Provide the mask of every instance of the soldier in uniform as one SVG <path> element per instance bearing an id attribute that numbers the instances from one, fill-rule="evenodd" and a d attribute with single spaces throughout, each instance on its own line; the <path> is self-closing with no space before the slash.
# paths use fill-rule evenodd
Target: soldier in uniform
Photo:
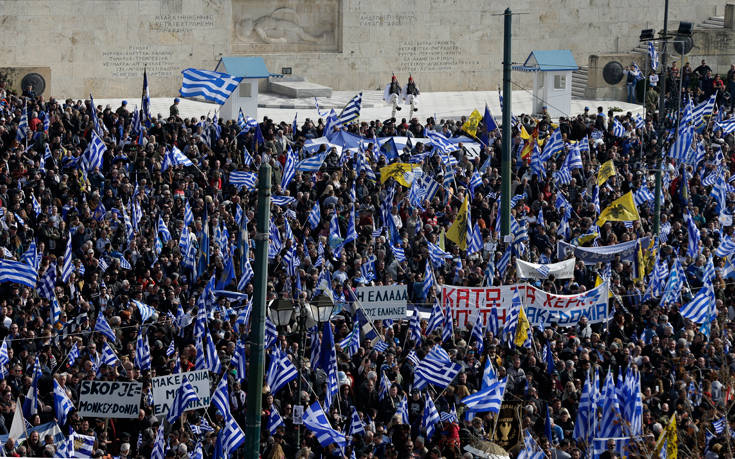
<path id="1" fill-rule="evenodd" d="M 412 113 L 418 110 L 417 106 L 417 98 L 420 93 L 419 89 L 415 83 L 411 75 L 410 74 L 408 82 L 404 90 L 403 95 L 403 100 L 410 105 Z"/>
<path id="2" fill-rule="evenodd" d="M 401 97 L 402 90 L 395 75 L 393 73 L 391 82 L 387 85 L 384 91 L 384 99 L 386 103 L 392 104 L 392 113 L 391 117 L 395 118 L 397 110 L 401 110 L 401 108 L 398 104 L 399 100 L 399 97 Z"/>
<path id="3" fill-rule="evenodd" d="M 178 117 L 179 115 L 179 109 L 178 105 L 180 100 L 179 101 L 179 97 L 174 99 L 174 104 L 170 106 L 170 117 Z"/>

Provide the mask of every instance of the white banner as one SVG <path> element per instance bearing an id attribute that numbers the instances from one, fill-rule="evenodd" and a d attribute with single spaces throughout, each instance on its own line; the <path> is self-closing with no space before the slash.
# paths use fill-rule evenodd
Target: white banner
<path id="1" fill-rule="evenodd" d="M 493 287 L 467 287 L 443 285 L 441 295 L 443 308 L 451 307 L 455 326 L 461 327 L 473 322 L 478 314 L 483 314 L 485 323 L 490 319 L 497 319 L 499 326 L 503 325 L 510 310 L 515 287 L 517 290 L 530 324 L 543 328 L 556 322 L 560 326 L 575 326 L 584 315 L 590 323 L 606 322 L 609 318 L 608 303 L 608 284 L 605 282 L 594 289 L 577 295 L 559 295 L 548 293 L 527 284 L 508 285 Z"/>
<path id="2" fill-rule="evenodd" d="M 407 299 L 407 285 L 392 285 L 390 286 L 380 286 L 358 287 L 355 290 L 355 295 L 368 320 L 381 320 L 390 319 L 399 320 L 408 318 Z"/>
<path id="3" fill-rule="evenodd" d="M 152 392 L 154 404 L 154 414 L 157 416 L 167 414 L 174 399 L 176 392 L 181 385 L 183 376 L 187 378 L 197 393 L 198 402 L 192 402 L 187 406 L 185 411 L 208 407 L 210 404 L 210 384 L 208 370 L 198 370 L 194 371 L 152 378 Z"/>
<path id="4" fill-rule="evenodd" d="M 80 384 L 80 399 L 77 412 L 82 416 L 87 416 L 105 418 L 137 418 L 139 411 L 143 384 L 141 382 L 82 380 Z"/>
<path id="5" fill-rule="evenodd" d="M 552 275 L 557 279 L 570 279 L 574 277 L 574 270 L 576 259 L 572 258 L 561 262 L 549 264 L 539 264 L 526 262 L 517 258 L 516 262 L 518 274 L 520 278 L 531 279 L 545 279 Z M 548 269 L 548 274 L 544 275 L 545 270 L 544 268 Z"/>

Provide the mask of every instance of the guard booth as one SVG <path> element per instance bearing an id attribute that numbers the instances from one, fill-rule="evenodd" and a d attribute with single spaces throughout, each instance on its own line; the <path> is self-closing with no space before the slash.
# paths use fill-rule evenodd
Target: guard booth
<path id="1" fill-rule="evenodd" d="M 551 118 L 566 117 L 570 115 L 571 107 L 571 88 L 572 72 L 579 69 L 570 50 L 535 50 L 530 53 L 523 65 L 517 65 L 512 67 L 514 71 L 534 72 L 533 85 L 533 113 L 539 114 L 545 106 Z"/>
<path id="2" fill-rule="evenodd" d="M 225 120 L 236 119 L 241 108 L 245 115 L 258 119 L 258 104 L 259 84 L 261 80 L 267 80 L 271 75 L 267 69 L 262 57 L 256 56 L 242 56 L 240 57 L 222 57 L 218 63 L 215 71 L 229 74 L 238 77 L 243 77 L 239 87 L 235 89 L 227 100 L 220 109 L 220 118 Z"/>

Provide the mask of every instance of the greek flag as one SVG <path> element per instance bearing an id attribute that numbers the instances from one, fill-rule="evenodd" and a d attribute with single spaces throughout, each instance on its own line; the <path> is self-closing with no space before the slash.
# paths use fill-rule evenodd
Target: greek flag
<path id="1" fill-rule="evenodd" d="M 66 423 L 68 414 L 74 409 L 73 403 L 71 401 L 64 390 L 54 378 L 54 407 L 59 426 L 64 426 Z"/>
<path id="2" fill-rule="evenodd" d="M 722 417 L 722 418 L 712 421 L 713 428 L 716 434 L 718 435 L 724 432 L 727 422 L 727 421 L 726 417 Z"/>
<path id="3" fill-rule="evenodd" d="M 20 141 L 26 138 L 29 131 L 28 118 L 27 111 L 27 107 L 24 103 L 24 105 L 20 121 L 17 128 L 16 139 Z"/>
<path id="4" fill-rule="evenodd" d="M 176 146 L 172 146 L 169 154 L 171 163 L 174 166 L 182 165 L 183 166 L 194 166 L 193 162 L 180 150 Z"/>
<path id="5" fill-rule="evenodd" d="M 344 107 L 342 111 L 339 115 L 337 119 L 335 127 L 340 126 L 344 126 L 358 119 L 360 114 L 361 107 L 362 101 L 362 92 L 352 98 Z"/>
<path id="6" fill-rule="evenodd" d="M 404 262 L 406 261 L 405 252 L 403 248 L 399 247 L 397 247 L 389 243 L 389 245 L 394 256 L 397 260 L 399 262 Z"/>
<path id="7" fill-rule="evenodd" d="M 336 430 L 332 428 L 322 408 L 317 401 L 307 408 L 304 413 L 303 421 L 306 428 L 313 432 L 322 446 L 326 447 L 332 444 L 336 444 L 340 450 L 344 451 L 346 444 L 345 436 Z"/>
<path id="8" fill-rule="evenodd" d="M 286 190 L 295 175 L 296 169 L 296 162 L 297 158 L 296 155 L 290 147 L 287 150 L 286 160 L 284 168 L 282 177 L 281 186 L 282 190 Z"/>
<path id="9" fill-rule="evenodd" d="M 21 255 L 21 261 L 38 270 L 40 266 L 40 257 L 38 252 L 36 243 L 35 239 L 30 242 L 27 250 Z"/>
<path id="10" fill-rule="evenodd" d="M 418 179 L 414 180 L 410 188 L 409 197 L 411 204 L 418 208 L 422 209 L 422 206 L 425 201 L 431 201 L 438 190 L 439 184 L 428 175 L 423 173 Z"/>
<path id="11" fill-rule="evenodd" d="M 696 323 L 701 324 L 710 320 L 715 308 L 715 297 L 712 282 L 706 279 L 703 286 L 691 301 L 681 308 L 680 312 L 682 316 Z"/>
<path id="12" fill-rule="evenodd" d="M 181 384 L 177 390 L 168 413 L 166 419 L 170 424 L 174 423 L 184 412 L 189 404 L 196 403 L 199 399 L 195 390 L 187 378 L 182 378 Z"/>
<path id="13" fill-rule="evenodd" d="M 641 129 L 645 127 L 645 121 L 641 115 L 640 114 L 636 114 L 635 118 L 634 116 L 635 125 L 636 129 Z"/>
<path id="14" fill-rule="evenodd" d="M 496 380 L 487 387 L 473 394 L 463 398 L 460 402 L 466 405 L 466 412 L 491 412 L 498 413 L 503 399 L 505 389 L 507 382 L 507 377 L 500 380 Z"/>
<path id="15" fill-rule="evenodd" d="M 183 79 L 180 93 L 182 97 L 195 97 L 200 96 L 209 101 L 215 102 L 221 105 L 225 103 L 234 90 L 238 87 L 243 78 L 224 73 L 197 69 L 189 68 L 182 71 Z"/>
<path id="16" fill-rule="evenodd" d="M 431 242 L 427 241 L 427 245 L 430 259 L 432 264 L 436 269 L 442 266 L 446 263 L 446 259 L 451 259 L 452 255 L 446 252 Z"/>
<path id="17" fill-rule="evenodd" d="M 428 393 L 425 393 L 425 407 L 422 419 L 421 427 L 426 431 L 426 437 L 427 441 L 431 439 L 436 430 L 436 424 L 438 424 L 440 420 L 440 415 Z"/>
<path id="18" fill-rule="evenodd" d="M 687 221 L 688 237 L 687 255 L 691 257 L 696 257 L 700 251 L 699 247 L 700 239 L 700 232 L 696 225 L 694 220 L 688 211 L 685 215 L 685 220 Z"/>
<path id="19" fill-rule="evenodd" d="M 188 227 L 191 223 L 193 223 L 194 218 L 193 217 L 193 213 L 188 201 L 189 200 L 185 201 L 184 218 L 184 225 Z"/>
<path id="20" fill-rule="evenodd" d="M 142 371 L 151 370 L 151 360 L 150 349 L 147 336 L 143 330 L 142 325 L 138 334 L 136 346 L 135 361 L 136 366 Z"/>
<path id="21" fill-rule="evenodd" d="M 422 285 L 422 293 L 424 298 L 428 298 L 435 281 L 434 278 L 430 262 L 426 262 L 424 278 Z"/>
<path id="22" fill-rule="evenodd" d="M 482 235 L 479 227 L 476 221 L 474 227 L 468 236 L 468 241 L 467 254 L 470 255 L 481 251 L 483 247 Z"/>
<path id="23" fill-rule="evenodd" d="M 482 185 L 482 182 L 483 183 L 481 174 L 479 172 L 475 171 L 472 176 L 469 185 L 470 193 L 474 199 L 474 192 L 476 187 Z"/>
<path id="24" fill-rule="evenodd" d="M 296 170 L 304 172 L 318 172 L 327 155 L 327 151 L 313 156 L 309 158 L 304 159 L 300 161 L 296 164 Z"/>
<path id="25" fill-rule="evenodd" d="M 563 142 L 561 130 L 558 127 L 551 135 L 547 140 L 543 150 L 543 154 L 539 157 L 540 161 L 547 161 L 564 148 L 564 142 Z"/>
<path id="26" fill-rule="evenodd" d="M 616 137 L 623 137 L 625 134 L 625 129 L 621 122 L 616 118 L 614 118 L 613 121 L 613 135 Z"/>
<path id="27" fill-rule="evenodd" d="M 512 248 L 509 246 L 505 251 L 498 262 L 496 266 L 498 272 L 502 279 L 504 276 L 511 259 Z"/>
<path id="28" fill-rule="evenodd" d="M 447 305 L 447 310 L 444 316 L 444 322 L 442 332 L 442 342 L 446 342 L 448 340 L 453 337 L 453 328 L 454 330 L 453 317 L 449 305 Z"/>
<path id="29" fill-rule="evenodd" d="M 365 433 L 365 424 L 360 418 L 358 412 L 353 405 L 351 408 L 351 419 L 349 431 L 349 435 L 352 436 Z"/>
<path id="30" fill-rule="evenodd" d="M 597 437 L 618 437 L 622 435 L 622 420 L 616 388 L 613 377 L 612 371 L 609 370 L 602 393 L 601 406 L 602 404 L 602 416 L 598 428 Z"/>
<path id="31" fill-rule="evenodd" d="M 442 326 L 444 322 L 444 315 L 442 309 L 437 300 L 435 300 L 433 306 L 431 315 L 429 319 L 427 327 L 425 332 L 428 337 L 431 333 L 435 330 Z"/>
<path id="32" fill-rule="evenodd" d="M 23 262 L 4 259 L 0 259 L 0 283 L 11 282 L 25 285 L 31 288 L 35 288 L 37 283 L 37 271 L 31 266 Z"/>
<path id="33" fill-rule="evenodd" d="M 427 129 L 425 134 L 426 138 L 430 139 L 432 145 L 433 145 L 440 151 L 445 154 L 448 154 L 458 149 L 456 145 L 452 143 L 442 134 L 432 130 Z"/>
<path id="34" fill-rule="evenodd" d="M 407 400 L 405 393 L 398 405 L 394 416 L 400 416 L 400 424 L 410 424 L 408 413 Z"/>
<path id="35" fill-rule="evenodd" d="M 102 169 L 103 165 L 103 155 L 107 148 L 96 132 L 93 131 L 91 135 L 91 139 L 79 161 L 79 166 L 83 171 L 88 172 L 96 168 Z"/>
<path id="36" fill-rule="evenodd" d="M 414 342 L 416 346 L 420 345 L 422 338 L 421 330 L 420 326 L 419 321 L 418 311 L 416 310 L 410 319 L 410 332 L 409 339 Z M 413 357 L 417 359 L 413 362 L 416 366 L 419 362 L 414 351 Z"/>
<path id="37" fill-rule="evenodd" d="M 298 374 L 297 370 L 286 354 L 276 348 L 273 348 L 271 353 L 269 366 L 266 375 L 266 383 L 271 389 L 271 393 L 275 394 L 283 387 L 291 381 L 296 378 Z"/>
<path id="38" fill-rule="evenodd" d="M 647 202 L 651 202 L 654 200 L 654 196 L 652 192 L 648 188 L 644 180 L 639 189 L 635 191 L 633 196 L 636 207 L 640 207 L 643 203 Z"/>
<path id="39" fill-rule="evenodd" d="M 591 437 L 596 429 L 596 412 L 595 403 L 593 395 L 594 390 L 588 375 L 585 381 L 580 398 L 576 421 L 574 427 L 573 438 L 577 440 L 586 441 Z"/>
<path id="40" fill-rule="evenodd" d="M 551 174 L 554 180 L 557 185 L 563 185 L 571 183 L 572 179 L 571 171 L 567 168 L 563 168 Z"/>
<path id="41" fill-rule="evenodd" d="M 719 122 L 715 123 L 715 130 L 722 130 L 723 137 L 730 133 L 735 132 L 735 119 L 727 120 L 723 122 Z"/>
<path id="42" fill-rule="evenodd" d="M 107 341 L 103 345 L 100 360 L 100 366 L 103 365 L 109 366 L 111 367 L 116 365 L 119 359 L 112 348 Z M 98 371 L 99 374 L 99 368 Z"/>
<path id="43" fill-rule="evenodd" d="M 283 420 L 275 406 L 271 406 L 270 409 L 271 411 L 268 420 L 268 430 L 271 435 L 275 435 L 276 431 L 279 426 L 286 426 Z"/>
<path id="44" fill-rule="evenodd" d="M 249 191 L 254 191 L 256 187 L 257 181 L 257 173 L 253 172 L 237 171 L 232 171 L 229 176 L 229 183 L 238 188 L 245 187 Z"/>
<path id="45" fill-rule="evenodd" d="M 657 51 L 653 42 L 649 40 L 648 45 L 648 49 L 651 69 L 655 72 L 657 71 L 659 62 L 659 57 Z"/>
<path id="46" fill-rule="evenodd" d="M 711 116 L 713 112 L 715 105 L 717 95 L 713 94 L 709 99 L 696 106 L 692 112 L 692 122 L 694 126 L 698 126 L 702 123 L 705 116 Z"/>
<path id="47" fill-rule="evenodd" d="M 379 400 L 383 400 L 385 396 L 387 396 L 390 388 L 391 386 L 390 382 L 384 373 L 384 372 L 381 371 L 381 378 L 379 390 Z"/>
<path id="48" fill-rule="evenodd" d="M 715 252 L 715 255 L 721 258 L 724 258 L 732 255 L 735 251 L 735 240 L 728 237 L 723 237 L 720 242 L 720 243 Z"/>
<path id="49" fill-rule="evenodd" d="M 116 341 L 116 337 L 115 333 L 107 321 L 103 313 L 100 313 L 97 318 L 95 325 L 94 331 L 100 333 L 114 343 Z"/>
<path id="50" fill-rule="evenodd" d="M 482 313 L 478 313 L 471 332 L 471 338 L 475 338 L 478 344 L 478 353 L 481 354 L 484 347 L 484 343 L 483 339 L 485 326 Z"/>
<path id="51" fill-rule="evenodd" d="M 307 222 L 308 222 L 312 230 L 316 229 L 320 222 L 321 218 L 320 204 L 317 200 L 314 205 L 308 216 Z"/>
<path id="52" fill-rule="evenodd" d="M 511 308 L 503 328 L 503 333 L 505 337 L 505 341 L 512 343 L 515 337 L 517 325 L 518 325 L 519 316 L 522 305 L 517 287 L 515 288 L 513 294 L 512 303 Z"/>
<path id="53" fill-rule="evenodd" d="M 141 317 L 141 322 L 144 322 L 151 318 L 155 312 L 154 308 L 148 305 L 137 300 L 130 300 L 137 308 L 140 313 Z"/>
<path id="54" fill-rule="evenodd" d="M 418 390 L 424 389 L 428 383 L 439 387 L 443 389 L 448 386 L 462 369 L 460 364 L 450 362 L 435 360 L 428 355 L 420 363 L 415 370 L 414 388 Z"/>
<path id="55" fill-rule="evenodd" d="M 360 334 L 359 323 L 356 321 L 351 332 L 338 344 L 341 349 L 347 353 L 350 358 L 355 354 L 356 354 L 360 346 Z"/>
<path id="56" fill-rule="evenodd" d="M 324 370 L 327 375 L 327 390 L 325 396 L 325 404 L 327 407 L 331 406 L 333 398 L 337 393 L 339 389 L 337 375 L 337 364 L 335 348 L 334 338 L 330 322 L 325 322 L 323 330 L 319 358 L 315 367 Z"/>
<path id="57" fill-rule="evenodd" d="M 78 347 L 76 342 L 75 341 L 70 350 L 67 359 L 69 367 L 73 366 L 76 360 L 79 356 L 80 355 Z"/>
<path id="58" fill-rule="evenodd" d="M 164 430 L 164 424 L 165 423 L 161 422 L 157 432 L 156 439 L 153 448 L 151 452 L 151 459 L 164 459 L 166 446 L 166 442 Z M 92 455 L 90 453 L 90 458 Z"/>

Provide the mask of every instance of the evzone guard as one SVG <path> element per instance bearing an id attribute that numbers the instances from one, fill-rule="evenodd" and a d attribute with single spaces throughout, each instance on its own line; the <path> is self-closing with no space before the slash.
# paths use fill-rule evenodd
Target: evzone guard
<path id="1" fill-rule="evenodd" d="M 417 104 L 417 100 L 420 93 L 419 89 L 415 83 L 411 75 L 410 74 L 407 84 L 403 90 L 402 96 L 404 103 L 410 104 L 411 111 L 412 113 L 418 111 Z"/>
<path id="2" fill-rule="evenodd" d="M 385 88 L 384 93 L 384 101 L 392 105 L 392 113 L 391 118 L 396 118 L 396 111 L 400 111 L 399 100 L 402 94 L 402 89 L 395 75 L 393 73 L 391 81 Z"/>

